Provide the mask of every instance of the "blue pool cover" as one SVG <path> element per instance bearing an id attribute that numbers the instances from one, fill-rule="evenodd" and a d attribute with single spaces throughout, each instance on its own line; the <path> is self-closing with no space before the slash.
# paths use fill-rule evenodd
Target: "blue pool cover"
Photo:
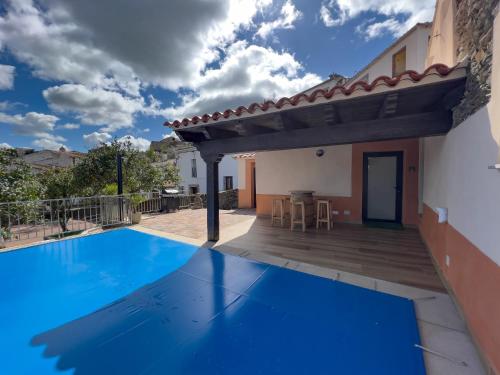
<path id="1" fill-rule="evenodd" d="M 412 301 L 342 283 L 252 261 L 126 229 L 91 236 L 56 242 L 0 254 L 0 374 L 56 374 L 64 372 L 78 374 L 393 374 L 402 375 L 425 374 L 422 352 L 414 346 L 420 342 Z"/>

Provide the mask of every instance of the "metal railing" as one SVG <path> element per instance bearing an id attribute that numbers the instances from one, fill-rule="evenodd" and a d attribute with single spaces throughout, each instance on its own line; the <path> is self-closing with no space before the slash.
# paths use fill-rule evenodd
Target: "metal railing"
<path id="1" fill-rule="evenodd" d="M 118 225 L 125 225 L 132 224 L 132 213 L 153 214 L 161 212 L 172 212 L 180 209 L 201 208 L 206 206 L 205 195 L 187 195 L 181 194 L 167 195 L 156 192 L 137 193 L 109 196 L 74 197 L 70 198 L 9 202 L 0 203 L 0 249 L 2 245 L 2 241 L 15 244 L 22 244 L 47 239 L 61 238 L 70 235 L 79 233 L 90 229 Z M 220 192 L 222 197 L 229 192 Z"/>
<path id="2" fill-rule="evenodd" d="M 163 210 L 162 205 L 162 197 L 161 193 L 157 192 L 144 192 L 146 193 L 141 193 L 127 194 L 123 196 L 130 198 L 132 195 L 136 196 L 140 196 L 143 201 L 133 208 L 135 212 L 148 213 L 154 213 L 159 212 Z"/>
<path id="3" fill-rule="evenodd" d="M 0 203 L 0 235 L 5 242 L 31 242 L 35 240 L 58 238 L 64 237 L 69 234 L 74 234 L 94 228 L 126 224 L 131 224 L 131 212 L 153 213 L 161 211 L 161 197 L 159 193 L 141 193 L 132 195 L 141 196 L 140 203 L 134 204 L 131 193 L 118 196 L 107 196 L 75 197 L 71 198 L 10 202 Z"/>

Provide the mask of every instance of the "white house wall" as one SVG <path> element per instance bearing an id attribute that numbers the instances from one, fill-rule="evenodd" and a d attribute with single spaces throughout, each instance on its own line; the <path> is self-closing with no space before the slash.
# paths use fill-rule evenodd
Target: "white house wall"
<path id="1" fill-rule="evenodd" d="M 368 73 L 368 80 L 370 83 L 376 78 L 382 75 L 392 77 L 392 56 L 406 45 L 406 69 L 421 72 L 425 69 L 425 65 L 429 40 L 431 29 L 430 27 L 419 26 L 386 52 L 370 66 L 356 74 L 347 84 L 348 85 L 358 80 Z M 309 93 L 319 88 L 330 88 L 335 85 L 331 81 L 327 81 L 304 92 Z"/>
<path id="2" fill-rule="evenodd" d="M 180 185 L 183 186 L 185 192 L 188 193 L 190 186 L 197 185 L 201 194 L 206 193 L 206 164 L 201 157 L 200 153 L 197 151 L 189 151 L 185 152 L 179 153 L 177 161 L 177 166 L 181 179 Z M 224 176 L 233 176 L 233 187 L 236 188 L 239 186 L 238 181 L 238 161 L 234 159 L 231 155 L 226 155 L 219 164 L 219 189 L 220 191 L 224 190 Z M 197 177 L 193 179 L 191 169 L 191 161 L 194 157 L 196 159 L 197 171 Z"/>
<path id="3" fill-rule="evenodd" d="M 500 19 L 497 15 L 495 26 L 493 55 L 492 92 L 490 103 L 471 116 L 445 136 L 425 139 L 424 144 L 424 203 L 433 209 L 443 207 L 448 209 L 448 222 L 486 255 L 500 266 L 500 171 L 487 168 L 500 161 Z"/>
<path id="4" fill-rule="evenodd" d="M 359 79 L 368 73 L 368 81 L 371 82 L 376 78 L 383 75 L 391 77 L 392 75 L 392 56 L 401 49 L 406 46 L 406 69 L 421 72 L 425 69 L 425 63 L 428 44 L 428 38 L 430 34 L 430 28 L 418 27 L 415 31 L 411 33 L 404 39 L 398 43 L 393 47 L 371 66 L 359 73 Z"/>
<path id="5" fill-rule="evenodd" d="M 262 152 L 256 153 L 256 188 L 257 194 L 289 194 L 289 190 L 314 190 L 316 195 L 347 197 L 351 196 L 351 181 L 352 149 L 351 145 L 322 147 L 324 154 L 321 158 L 315 155 L 318 148 L 297 149 L 280 151 Z"/>
<path id="6" fill-rule="evenodd" d="M 443 207 L 448 209 L 448 222 L 500 266 L 500 172 L 495 170 L 487 169 L 498 159 L 499 147 L 492 136 L 492 121 L 488 106 L 477 112 L 445 137 L 429 138 L 425 140 L 424 163 L 424 201 L 430 208 Z"/>

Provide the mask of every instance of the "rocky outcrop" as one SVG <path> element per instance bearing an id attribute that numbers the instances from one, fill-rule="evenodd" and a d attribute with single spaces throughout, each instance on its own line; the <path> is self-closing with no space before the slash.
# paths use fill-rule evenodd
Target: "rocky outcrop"
<path id="1" fill-rule="evenodd" d="M 498 6 L 499 0 L 457 0 L 456 30 L 457 32 L 457 50 L 458 62 L 468 57 L 470 64 L 464 97 L 462 101 L 458 106 L 454 108 L 454 126 L 458 125 L 469 116 L 488 103 L 491 93 L 491 71 L 493 47 L 492 43 L 494 15 L 495 8 Z"/>

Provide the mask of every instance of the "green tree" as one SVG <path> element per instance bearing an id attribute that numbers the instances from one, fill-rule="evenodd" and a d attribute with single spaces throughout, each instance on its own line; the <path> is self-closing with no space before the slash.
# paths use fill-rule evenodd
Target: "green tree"
<path id="1" fill-rule="evenodd" d="M 116 183 L 116 157 L 118 153 L 122 151 L 119 143 L 115 141 L 111 145 L 105 144 L 90 150 L 87 154 L 73 169 L 76 185 L 79 187 L 83 194 L 88 196 L 101 194 L 108 184 Z"/>
<path id="2" fill-rule="evenodd" d="M 34 200 L 39 198 L 42 190 L 42 187 L 29 166 L 23 161 L 17 157 L 17 152 L 13 149 L 0 149 L 0 202 L 8 202 L 17 201 Z"/>
<path id="3" fill-rule="evenodd" d="M 134 149 L 129 141 L 124 142 L 115 140 L 109 144 L 101 144 L 100 146 L 90 150 L 85 158 L 73 168 L 75 183 L 84 195 L 98 195 L 110 191 L 110 185 L 117 185 L 117 155 L 121 153 L 122 157 L 123 185 L 125 193 L 133 193 L 141 191 L 149 191 L 163 186 L 164 174 L 160 168 L 156 167 L 153 163 L 157 161 L 156 156 L 153 152 L 142 152 Z"/>
<path id="4" fill-rule="evenodd" d="M 167 164 L 164 171 L 164 187 L 174 187 L 178 186 L 181 181 L 181 177 L 180 177 L 178 168 L 174 165 L 170 164 Z"/>
<path id="5" fill-rule="evenodd" d="M 42 186 L 32 172 L 31 168 L 18 157 L 15 149 L 2 149 L 0 151 L 0 202 L 9 202 L 32 201 L 40 197 L 42 190 Z M 10 236 L 9 227 L 13 217 L 20 222 L 25 223 L 35 218 L 37 214 L 36 206 L 28 204 L 10 204 L 0 206 L 0 236 L 6 238 Z"/>
<path id="6" fill-rule="evenodd" d="M 49 203 L 50 209 L 54 211 L 59 222 L 62 231 L 66 232 L 68 229 L 67 225 L 70 218 L 71 218 L 72 198 L 78 195 L 79 190 L 75 182 L 74 171 L 70 168 L 63 169 L 51 169 L 44 172 L 38 176 L 40 182 L 44 188 L 44 199 L 55 199 Z"/>
<path id="7" fill-rule="evenodd" d="M 76 196 L 79 192 L 79 190 L 75 182 L 74 171 L 70 168 L 66 168 L 64 169 L 51 169 L 44 172 L 38 176 L 40 183 L 44 186 L 44 191 L 43 195 L 45 199 L 51 199 L 68 198 Z"/>

